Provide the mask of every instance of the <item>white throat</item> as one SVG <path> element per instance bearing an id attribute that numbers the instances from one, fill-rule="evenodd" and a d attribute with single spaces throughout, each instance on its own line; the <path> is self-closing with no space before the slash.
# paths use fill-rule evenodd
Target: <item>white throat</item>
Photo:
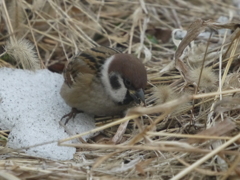
<path id="1" fill-rule="evenodd" d="M 127 94 L 127 89 L 124 84 L 122 77 L 121 78 L 120 74 L 115 73 L 115 75 L 119 78 L 117 78 L 120 85 L 120 88 L 116 89 L 113 88 L 110 82 L 108 70 L 111 63 L 113 61 L 115 56 L 113 55 L 107 59 L 103 65 L 101 72 L 101 80 L 104 86 L 107 93 L 113 100 L 113 101 L 118 102 L 123 102 L 123 101 L 125 98 L 126 92 Z"/>

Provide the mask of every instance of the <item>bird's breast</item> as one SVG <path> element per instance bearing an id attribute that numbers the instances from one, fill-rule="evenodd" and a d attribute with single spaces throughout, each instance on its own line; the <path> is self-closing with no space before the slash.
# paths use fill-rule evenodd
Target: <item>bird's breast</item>
<path id="1" fill-rule="evenodd" d="M 127 109 L 133 105 L 134 104 L 130 103 L 127 105 L 120 105 L 120 104 L 113 101 L 109 95 L 107 95 L 106 91 L 99 79 L 95 78 L 90 82 L 88 80 L 88 85 L 82 81 L 79 81 L 74 84 L 70 87 L 64 83 L 61 89 L 60 93 L 63 98 L 68 105 L 89 114 L 100 116 L 105 116 L 120 115 Z"/>

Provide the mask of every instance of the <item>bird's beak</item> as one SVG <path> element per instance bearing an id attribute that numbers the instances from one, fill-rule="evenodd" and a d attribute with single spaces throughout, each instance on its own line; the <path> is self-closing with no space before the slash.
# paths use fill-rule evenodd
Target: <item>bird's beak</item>
<path id="1" fill-rule="evenodd" d="M 145 100 L 144 93 L 143 89 L 140 89 L 136 91 L 132 90 L 129 91 L 130 95 L 138 105 L 139 104 L 142 102 L 143 102 L 145 106 Z"/>

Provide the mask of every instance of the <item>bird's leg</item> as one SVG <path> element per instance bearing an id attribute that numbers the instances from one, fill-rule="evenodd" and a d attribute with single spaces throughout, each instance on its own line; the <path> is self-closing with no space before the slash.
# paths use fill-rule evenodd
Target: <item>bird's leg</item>
<path id="1" fill-rule="evenodd" d="M 72 108 L 71 112 L 69 113 L 64 115 L 61 119 L 62 122 L 62 118 L 63 119 L 67 117 L 66 121 L 65 121 L 64 125 L 66 125 L 71 118 L 74 119 L 78 113 L 82 113 L 84 112 L 75 108 Z"/>

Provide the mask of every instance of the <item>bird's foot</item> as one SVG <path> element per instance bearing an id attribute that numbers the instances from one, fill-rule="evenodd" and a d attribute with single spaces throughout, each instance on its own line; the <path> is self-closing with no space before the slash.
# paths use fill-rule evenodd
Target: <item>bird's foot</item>
<path id="1" fill-rule="evenodd" d="M 84 112 L 75 108 L 72 108 L 71 112 L 67 114 L 66 114 L 62 117 L 60 121 L 62 121 L 65 117 L 66 119 L 66 120 L 64 124 L 65 126 L 67 124 L 70 119 L 74 119 L 78 113 L 82 113 Z"/>

